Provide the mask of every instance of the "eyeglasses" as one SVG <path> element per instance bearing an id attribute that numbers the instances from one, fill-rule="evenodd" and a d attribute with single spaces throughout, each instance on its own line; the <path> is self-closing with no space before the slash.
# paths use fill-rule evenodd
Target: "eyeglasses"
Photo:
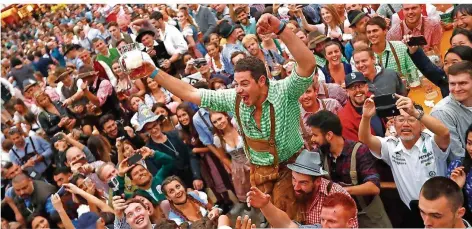
<path id="1" fill-rule="evenodd" d="M 365 84 L 355 84 L 353 85 L 352 85 L 347 88 L 348 90 L 352 90 L 354 91 L 359 90 L 364 88 Z"/>
<path id="2" fill-rule="evenodd" d="M 401 124 L 405 123 L 406 120 L 409 124 L 415 124 L 417 121 L 417 119 L 413 117 L 414 118 L 408 118 L 408 119 L 404 117 L 400 116 L 396 116 L 398 117 L 395 117 L 395 121 Z"/>

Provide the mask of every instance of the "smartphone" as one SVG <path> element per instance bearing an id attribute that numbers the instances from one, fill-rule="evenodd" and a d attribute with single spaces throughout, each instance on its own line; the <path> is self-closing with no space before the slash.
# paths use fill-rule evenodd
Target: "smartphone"
<path id="1" fill-rule="evenodd" d="M 137 163 L 138 162 L 143 158 L 141 154 L 138 152 L 136 153 L 128 159 L 128 165 L 130 166 Z"/>
<path id="2" fill-rule="evenodd" d="M 424 36 L 414 36 L 416 37 L 411 37 L 408 43 L 407 42 L 408 46 L 422 46 L 427 45 L 427 42 Z"/>
<path id="3" fill-rule="evenodd" d="M 65 186 L 61 186 L 61 188 L 55 193 L 58 194 L 59 196 L 63 196 L 66 192 Z"/>
<path id="4" fill-rule="evenodd" d="M 376 113 L 378 117 L 382 117 L 383 118 L 387 117 L 396 116 L 400 114 L 400 112 L 397 107 L 396 104 L 397 99 L 394 94 L 389 94 L 385 95 L 376 96 L 373 98 L 376 108 Z"/>

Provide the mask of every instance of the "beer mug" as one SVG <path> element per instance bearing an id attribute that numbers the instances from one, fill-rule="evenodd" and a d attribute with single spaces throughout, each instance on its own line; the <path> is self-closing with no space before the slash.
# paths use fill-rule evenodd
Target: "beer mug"
<path id="1" fill-rule="evenodd" d="M 421 82 L 419 78 L 419 75 L 416 69 L 412 69 L 414 70 L 408 70 L 408 72 L 404 76 L 406 80 L 409 87 L 411 88 L 415 88 L 421 85 Z"/>
<path id="2" fill-rule="evenodd" d="M 425 99 L 428 100 L 434 100 L 438 95 L 437 89 L 436 91 L 433 84 L 433 83 L 426 78 L 427 77 L 422 77 L 421 82 L 423 88 L 425 92 Z"/>
<path id="3" fill-rule="evenodd" d="M 144 60 L 143 52 L 141 51 L 142 46 L 138 43 L 131 43 L 120 47 L 118 51 L 119 51 L 121 55 L 118 61 L 122 70 L 129 75 L 130 79 L 133 80 L 144 78 L 150 76 L 152 72 L 156 69 L 154 65 L 148 61 Z"/>

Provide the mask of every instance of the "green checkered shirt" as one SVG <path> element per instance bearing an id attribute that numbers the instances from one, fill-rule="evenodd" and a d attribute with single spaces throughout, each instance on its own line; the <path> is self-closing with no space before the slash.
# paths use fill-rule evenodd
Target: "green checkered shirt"
<path id="1" fill-rule="evenodd" d="M 292 75 L 283 80 L 277 81 L 269 81 L 269 87 L 268 96 L 266 100 L 262 105 L 261 130 L 259 130 L 252 115 L 255 110 L 255 106 L 247 107 L 242 101 L 240 104 L 240 115 L 243 130 L 246 136 L 255 139 L 261 139 L 268 140 L 270 133 L 270 103 L 273 104 L 275 112 L 275 124 L 276 122 L 275 135 L 276 145 L 279 156 L 279 163 L 287 160 L 303 147 L 303 140 L 300 131 L 300 106 L 298 100 L 299 98 L 313 82 L 313 74 L 309 77 L 300 77 L 292 70 Z M 200 89 L 201 101 L 201 106 L 217 111 L 235 112 L 236 94 L 235 89 L 230 89 L 217 91 Z M 258 165 L 272 165 L 274 160 L 272 155 L 267 152 L 259 152 L 249 149 L 251 158 L 251 163 Z"/>
<path id="2" fill-rule="evenodd" d="M 390 41 L 396 52 L 400 63 L 401 69 L 401 73 L 404 75 L 418 70 L 411 59 L 408 54 L 408 50 L 407 46 L 400 41 Z M 384 68 L 391 69 L 400 72 L 397 65 L 395 58 L 388 42 L 387 41 L 385 50 L 383 51 L 381 55 L 375 54 L 375 56 L 378 62 L 378 65 Z M 381 56 L 381 61 L 380 59 Z"/>

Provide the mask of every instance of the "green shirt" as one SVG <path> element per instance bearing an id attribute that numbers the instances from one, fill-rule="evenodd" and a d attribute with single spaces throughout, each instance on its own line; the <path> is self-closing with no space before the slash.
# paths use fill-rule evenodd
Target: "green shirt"
<path id="1" fill-rule="evenodd" d="M 105 56 L 101 54 L 98 54 L 96 58 L 97 61 L 102 61 L 106 63 L 111 69 L 112 67 L 113 62 L 119 58 L 120 56 L 120 55 L 116 48 L 112 48 L 110 49 L 109 50 L 109 56 Z"/>
<path id="2" fill-rule="evenodd" d="M 396 52 L 400 63 L 401 69 L 401 73 L 404 75 L 418 70 L 411 59 L 408 54 L 408 50 L 407 46 L 400 41 L 390 41 Z M 380 66 L 383 68 L 391 69 L 396 71 L 400 73 L 400 69 L 398 69 L 396 60 L 390 47 L 387 41 L 385 49 L 381 55 L 374 54 L 377 59 L 379 67 Z"/>
<path id="3" fill-rule="evenodd" d="M 276 122 L 275 135 L 276 145 L 279 157 L 279 162 L 284 162 L 301 149 L 303 145 L 303 140 L 300 133 L 300 106 L 298 100 L 299 98 L 313 82 L 313 77 L 314 73 L 309 77 L 301 77 L 297 75 L 295 71 L 292 71 L 292 75 L 282 80 L 276 81 L 269 81 L 269 88 L 268 95 L 262 106 L 261 129 L 260 131 L 252 115 L 255 109 L 255 106 L 249 107 L 241 102 L 240 107 L 240 115 L 243 130 L 246 136 L 255 139 L 261 139 L 268 140 L 270 133 L 270 103 L 273 104 L 275 112 L 275 124 Z M 200 89 L 201 101 L 201 106 L 217 111 L 235 112 L 236 93 L 235 89 L 230 89 L 218 91 Z M 251 163 L 258 165 L 273 165 L 273 156 L 267 152 L 259 152 L 249 149 L 251 158 Z"/>

